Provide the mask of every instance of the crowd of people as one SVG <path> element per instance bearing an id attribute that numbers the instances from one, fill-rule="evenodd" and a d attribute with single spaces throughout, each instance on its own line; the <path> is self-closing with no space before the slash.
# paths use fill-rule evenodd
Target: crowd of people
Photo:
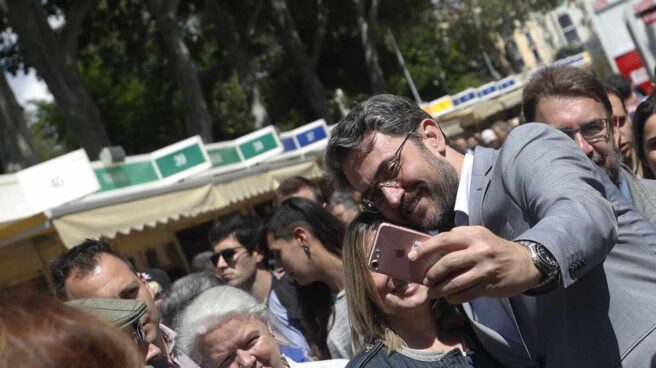
<path id="1" fill-rule="evenodd" d="M 231 215 L 212 226 L 208 234 L 210 249 L 193 262 L 197 271 L 171 283 L 155 271 L 141 272 L 102 240 L 89 239 L 54 259 L 50 265 L 57 300 L 48 296 L 7 294 L 0 298 L 0 367 L 11 365 L 35 367 L 328 367 L 656 367 L 656 182 L 656 96 L 638 100 L 622 78 L 611 77 L 604 83 L 587 71 L 565 65 L 540 68 L 523 88 L 523 124 L 499 121 L 479 134 L 448 139 L 437 121 L 406 98 L 379 94 L 357 104 L 333 129 L 324 158 L 325 173 L 335 192 L 326 197 L 317 183 L 298 176 L 282 182 L 274 194 L 275 210 L 266 218 L 243 214 Z M 413 267 L 425 269 L 420 280 L 410 281 L 372 270 L 368 260 L 380 225 L 387 222 L 422 231 L 427 237 L 401 256 Z"/>

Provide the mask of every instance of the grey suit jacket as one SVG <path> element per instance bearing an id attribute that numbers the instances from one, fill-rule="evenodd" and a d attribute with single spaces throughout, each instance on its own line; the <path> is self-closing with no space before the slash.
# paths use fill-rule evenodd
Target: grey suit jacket
<path id="1" fill-rule="evenodd" d="M 482 225 L 501 237 L 510 240 L 530 240 L 538 242 L 548 248 L 558 261 L 562 276 L 561 284 L 555 291 L 536 297 L 521 295 L 501 300 L 521 336 L 525 351 L 513 351 L 502 343 L 494 332 L 474 321 L 473 327 L 481 341 L 491 354 L 507 366 L 588 367 L 616 367 L 630 354 L 642 353 L 655 354 L 656 347 L 642 343 L 656 328 L 656 255 L 649 247 L 656 244 L 656 228 L 628 202 L 605 174 L 564 134 L 543 124 L 526 124 L 513 130 L 500 150 L 476 149 L 475 154 L 469 201 L 469 225 Z"/>
<path id="2" fill-rule="evenodd" d="M 620 173 L 621 177 L 626 181 L 631 195 L 634 206 L 650 220 L 654 224 L 656 224 L 656 180 L 638 178 L 631 172 L 629 168 L 623 165 L 621 168 Z"/>

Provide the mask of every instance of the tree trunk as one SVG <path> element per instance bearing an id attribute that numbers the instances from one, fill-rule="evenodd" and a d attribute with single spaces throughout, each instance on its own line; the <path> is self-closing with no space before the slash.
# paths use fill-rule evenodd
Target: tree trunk
<path id="1" fill-rule="evenodd" d="M 109 146 L 110 142 L 99 111 L 85 87 L 76 65 L 74 42 L 69 40 L 75 39 L 73 32 L 62 32 L 70 42 L 63 42 L 49 26 L 46 15 L 39 1 L 35 0 L 0 0 L 0 7 L 5 14 L 13 31 L 18 35 L 18 42 L 26 59 L 38 72 L 45 80 L 65 120 L 67 132 L 74 141 L 86 150 L 87 154 L 93 159 L 97 158 L 100 150 L 105 146 Z M 84 8 L 73 6 L 71 10 L 79 12 Z M 76 13 L 71 19 L 79 18 Z"/>
<path id="2" fill-rule="evenodd" d="M 148 0 L 149 8 L 154 18 L 158 28 L 162 36 L 165 50 L 172 64 L 172 71 L 174 79 L 181 90 L 185 109 L 185 121 L 187 132 L 192 135 L 199 134 L 206 143 L 213 142 L 212 124 L 208 109 L 202 91 L 195 64 L 185 43 L 178 25 L 176 14 L 178 1 L 170 0 Z"/>
<path id="3" fill-rule="evenodd" d="M 31 134 L 26 125 L 22 109 L 16 100 L 14 95 L 7 82 L 4 73 L 0 78 L 0 132 L 0 166 L 4 172 L 14 172 L 32 165 L 39 163 L 34 151 Z"/>
<path id="4" fill-rule="evenodd" d="M 374 30 L 372 26 L 375 22 L 377 17 L 378 0 L 371 0 L 371 4 L 368 14 L 366 10 L 366 0 L 353 0 L 354 2 L 361 39 L 364 52 L 366 66 L 370 83 L 371 93 L 374 94 L 382 93 L 384 90 L 384 78 L 382 70 L 380 66 L 379 61 L 376 44 L 376 39 Z"/>
<path id="5" fill-rule="evenodd" d="M 226 10 L 220 5 L 219 1 L 213 0 L 206 0 L 205 4 L 217 23 L 220 25 L 218 35 L 220 43 L 227 49 L 230 56 L 229 60 L 238 77 L 239 82 L 246 94 L 254 120 L 255 127 L 259 129 L 269 122 L 269 115 L 263 100 L 261 94 L 257 80 L 251 68 L 249 59 L 233 20 Z"/>
<path id="6" fill-rule="evenodd" d="M 283 40 L 283 43 L 290 55 L 293 65 L 299 76 L 301 86 L 304 95 L 313 113 L 313 118 L 320 118 L 329 119 L 329 115 L 328 102 L 325 89 L 316 72 L 311 59 L 306 53 L 305 48 L 299 36 L 285 0 L 272 0 L 274 15 Z"/>

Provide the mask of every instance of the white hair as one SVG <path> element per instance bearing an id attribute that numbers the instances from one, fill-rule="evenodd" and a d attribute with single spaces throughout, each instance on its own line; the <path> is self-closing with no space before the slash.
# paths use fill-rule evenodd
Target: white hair
<path id="1" fill-rule="evenodd" d="M 265 305 L 259 303 L 249 294 L 239 289 L 228 286 L 217 286 L 203 292 L 183 312 L 179 327 L 176 346 L 181 351 L 197 362 L 202 360 L 198 351 L 197 339 L 217 327 L 221 323 L 225 322 L 224 317 L 248 316 L 254 317 L 271 327 L 270 313 Z"/>

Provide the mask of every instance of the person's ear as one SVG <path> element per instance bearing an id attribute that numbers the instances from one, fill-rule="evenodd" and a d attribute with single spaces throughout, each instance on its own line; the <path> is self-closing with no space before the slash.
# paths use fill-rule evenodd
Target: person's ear
<path id="1" fill-rule="evenodd" d="M 252 255 L 255 259 L 258 264 L 264 261 L 264 255 L 259 250 L 255 249 L 254 251 L 253 249 Z"/>
<path id="2" fill-rule="evenodd" d="M 422 138 L 425 146 L 432 152 L 442 155 L 444 155 L 446 151 L 446 139 L 443 134 L 437 122 L 432 119 L 427 118 L 422 120 L 418 127 L 418 132 Z"/>
<path id="3" fill-rule="evenodd" d="M 308 239 L 307 240 L 308 235 L 306 229 L 300 226 L 296 226 L 292 231 L 294 239 L 300 244 L 298 245 L 306 244 Z"/>

